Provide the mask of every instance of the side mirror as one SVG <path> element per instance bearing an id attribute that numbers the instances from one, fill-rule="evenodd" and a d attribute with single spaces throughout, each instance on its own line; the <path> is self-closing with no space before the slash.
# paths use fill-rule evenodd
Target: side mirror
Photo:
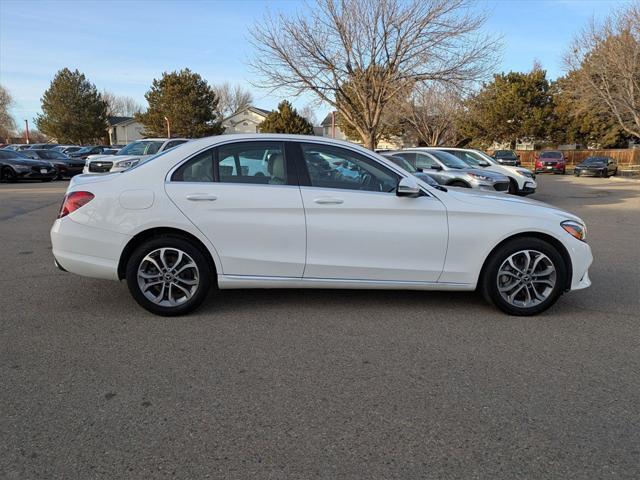
<path id="1" fill-rule="evenodd" d="M 438 171 L 442 170 L 442 167 L 440 165 L 434 164 L 436 165 L 432 165 L 431 168 L 432 170 L 436 170 Z"/>
<path id="2" fill-rule="evenodd" d="M 421 195 L 421 191 L 415 179 L 409 177 L 405 177 L 400 179 L 396 191 L 396 195 L 400 197 L 406 197 L 413 198 L 417 197 Z"/>

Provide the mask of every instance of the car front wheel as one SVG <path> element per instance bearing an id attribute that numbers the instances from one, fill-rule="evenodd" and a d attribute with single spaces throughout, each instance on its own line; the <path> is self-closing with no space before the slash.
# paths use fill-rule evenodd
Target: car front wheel
<path id="1" fill-rule="evenodd" d="M 486 300 L 495 305 L 507 314 L 522 316 L 533 315 L 543 312 L 554 304 L 563 292 L 566 281 L 567 269 L 561 255 L 554 246 L 538 238 L 518 238 L 507 243 L 495 251 L 487 261 L 483 270 L 480 288 Z"/>
<path id="2" fill-rule="evenodd" d="M 211 288 L 213 273 L 209 262 L 203 251 L 188 240 L 179 236 L 167 235 L 151 239 L 137 247 L 127 262 L 126 277 L 128 287 L 133 297 L 142 307 L 155 314 L 166 316 L 174 316 L 186 314 L 197 308 L 206 298 Z"/>

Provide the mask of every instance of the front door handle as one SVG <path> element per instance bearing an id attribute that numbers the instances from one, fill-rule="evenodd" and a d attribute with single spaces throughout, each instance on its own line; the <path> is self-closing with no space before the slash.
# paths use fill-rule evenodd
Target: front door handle
<path id="1" fill-rule="evenodd" d="M 218 198 L 214 195 L 196 193 L 198 194 L 189 194 L 186 196 L 187 200 L 194 201 L 214 201 Z"/>
<path id="2" fill-rule="evenodd" d="M 342 199 L 335 197 L 319 197 L 314 199 L 314 202 L 318 204 L 342 204 L 344 201 Z"/>

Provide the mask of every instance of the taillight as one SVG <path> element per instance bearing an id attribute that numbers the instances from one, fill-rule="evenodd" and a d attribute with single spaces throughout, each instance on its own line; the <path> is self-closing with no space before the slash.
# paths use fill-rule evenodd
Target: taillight
<path id="1" fill-rule="evenodd" d="M 84 191 L 75 191 L 77 192 L 72 192 L 66 195 L 64 199 L 60 210 L 57 218 L 62 218 L 80 208 L 86 204 L 94 198 L 94 196 L 92 193 Z"/>

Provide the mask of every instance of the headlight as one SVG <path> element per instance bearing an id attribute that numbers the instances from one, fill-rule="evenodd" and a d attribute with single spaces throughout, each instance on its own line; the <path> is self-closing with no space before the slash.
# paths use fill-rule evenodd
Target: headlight
<path id="1" fill-rule="evenodd" d="M 493 178 L 479 174 L 469 172 L 468 175 L 478 180 L 490 182 L 494 181 L 493 180 Z"/>
<path id="2" fill-rule="evenodd" d="M 140 160 L 138 159 L 133 159 L 131 160 L 123 160 L 115 163 L 114 166 L 118 168 L 130 168 L 138 164 Z"/>
<path id="3" fill-rule="evenodd" d="M 529 178 L 535 178 L 533 174 L 533 173 L 528 170 L 517 170 L 520 174 Z"/>
<path id="4" fill-rule="evenodd" d="M 587 229 L 586 225 L 580 223 L 572 220 L 568 220 L 561 223 L 562 228 L 568 233 L 579 240 L 586 241 Z"/>

